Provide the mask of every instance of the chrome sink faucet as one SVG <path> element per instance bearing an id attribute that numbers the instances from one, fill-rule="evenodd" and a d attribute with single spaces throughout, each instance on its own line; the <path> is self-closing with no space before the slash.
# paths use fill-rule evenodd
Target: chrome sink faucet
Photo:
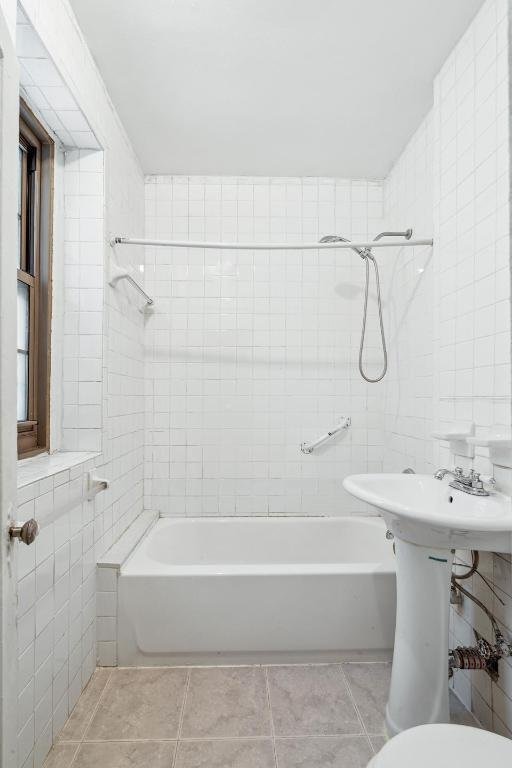
<path id="1" fill-rule="evenodd" d="M 434 475 L 434 479 L 441 480 L 447 475 L 451 475 L 453 479 L 448 486 L 472 495 L 481 496 L 490 496 L 489 492 L 485 489 L 480 474 L 470 469 L 466 475 L 461 467 L 456 467 L 454 471 L 446 469 L 439 469 Z M 492 485 L 496 484 L 495 478 L 490 477 L 485 480 L 487 484 Z"/>

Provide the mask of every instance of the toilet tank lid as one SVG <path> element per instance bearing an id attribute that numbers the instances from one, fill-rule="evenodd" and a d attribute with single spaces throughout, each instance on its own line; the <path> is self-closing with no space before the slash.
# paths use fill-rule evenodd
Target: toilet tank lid
<path id="1" fill-rule="evenodd" d="M 512 765 L 512 740 L 484 730 L 468 726 L 443 724 L 433 724 L 415 727 L 402 732 L 389 741 L 379 752 L 373 765 L 377 768 L 431 768 L 445 766 L 463 766 L 467 768 L 480 768 L 488 763 L 489 759 L 508 761 L 504 764 Z"/>

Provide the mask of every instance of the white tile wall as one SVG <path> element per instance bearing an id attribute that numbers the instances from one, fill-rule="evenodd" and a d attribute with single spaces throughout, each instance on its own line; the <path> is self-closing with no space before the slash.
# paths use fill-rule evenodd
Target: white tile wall
<path id="1" fill-rule="evenodd" d="M 67 152 L 62 175 L 56 178 L 56 200 L 63 200 L 65 228 L 61 240 L 57 237 L 54 246 L 65 274 L 63 309 L 65 329 L 69 336 L 64 354 L 63 376 L 70 405 L 75 410 L 65 418 L 72 418 L 67 449 L 76 444 L 74 430 L 81 433 L 79 444 L 83 450 L 90 433 L 98 429 L 98 402 L 101 406 L 104 472 L 111 482 L 107 497 L 105 518 L 97 527 L 98 552 L 104 552 L 142 509 L 143 409 L 143 316 L 136 298 L 126 285 L 114 290 L 107 285 L 108 263 L 113 254 L 107 243 L 111 233 L 134 229 L 141 232 L 144 225 L 144 180 L 131 146 L 110 100 L 67 0 L 49 0 L 43 4 L 28 0 L 23 3 L 25 18 L 34 28 L 49 56 L 104 146 L 104 152 L 83 150 Z M 141 262 L 141 255 L 135 250 L 120 255 L 124 263 Z M 103 381 L 102 399 L 98 400 L 98 381 Z"/>
<path id="2" fill-rule="evenodd" d="M 57 136 L 64 146 L 72 148 L 80 148 L 99 149 L 99 144 L 87 119 L 79 107 L 68 86 L 52 60 L 34 28 L 20 6 L 18 4 L 16 34 L 16 44 L 20 65 L 20 83 L 24 97 L 36 107 L 46 123 Z"/>
<path id="3" fill-rule="evenodd" d="M 18 492 L 18 517 L 23 520 L 35 517 L 42 528 L 34 545 L 27 547 L 20 544 L 14 548 L 18 587 L 17 622 L 18 644 L 18 766 L 41 765 L 49 749 L 93 671 L 96 663 L 95 608 L 95 528 L 102 514 L 103 504 L 100 498 L 95 502 L 82 501 L 87 481 L 87 472 L 96 464 L 94 458 L 24 486 Z"/>
<path id="4" fill-rule="evenodd" d="M 96 615 L 97 619 L 97 647 L 98 665 L 103 666 L 116 666 L 117 662 L 117 604 L 118 594 L 117 589 L 118 569 L 111 567 L 102 567 L 97 569 Z"/>
<path id="5" fill-rule="evenodd" d="M 433 444 L 429 434 L 433 431 L 433 382 L 435 374 L 433 352 L 434 324 L 433 297 L 433 250 L 429 247 L 386 250 L 382 280 L 385 287 L 385 319 L 388 341 L 388 371 L 384 385 L 385 441 L 387 447 L 383 457 L 385 471 L 400 471 L 409 466 L 419 471 L 431 471 Z M 432 188 L 433 154 L 432 117 L 430 114 L 418 129 L 385 181 L 384 211 L 386 228 L 401 230 L 407 227 L 413 228 L 413 237 L 431 237 L 433 233 L 433 215 Z"/>
<path id="6" fill-rule="evenodd" d="M 434 298 L 435 317 L 436 379 L 434 406 L 441 427 L 456 421 L 475 422 L 477 434 L 485 434 L 493 425 L 510 430 L 511 423 L 510 226 L 510 173 L 508 7 L 506 0 L 488 0 L 440 72 L 434 87 L 434 204 L 436 231 Z M 500 663 L 500 680 L 492 685 L 486 674 L 456 675 L 454 685 L 466 704 L 471 706 L 485 725 L 512 738 L 512 664 L 507 660 Z M 509 558 L 489 555 L 483 559 L 482 572 L 497 588 L 504 605 L 478 577 L 473 577 L 473 592 L 500 617 L 510 637 L 512 633 L 512 567 Z M 478 609 L 466 604 L 460 614 L 453 612 L 452 621 L 453 643 L 472 641 L 472 626 L 492 638 L 489 626 Z M 512 489 L 512 470 L 491 466 L 487 449 L 477 448 L 473 466 L 483 472 L 494 473 L 503 488 Z M 448 459 L 448 448 L 441 444 L 434 449 L 435 462 L 442 466 Z M 468 464 L 469 460 L 457 457 L 457 464 Z"/>
<path id="7" fill-rule="evenodd" d="M 19 575 L 20 620 L 19 625 L 19 768 L 40 768 L 54 736 L 63 723 L 96 664 L 95 562 L 142 511 L 144 394 L 143 389 L 143 319 L 138 301 L 125 285 L 114 291 L 107 283 L 110 233 L 144 229 L 144 178 L 79 29 L 67 0 L 26 0 L 24 10 L 47 53 L 103 145 L 103 152 L 83 151 L 57 154 L 54 260 L 58 274 L 54 275 L 54 316 L 52 362 L 52 396 L 54 448 L 101 448 L 103 454 L 95 460 L 98 474 L 110 480 L 109 490 L 98 495 L 94 504 L 80 503 L 42 532 L 35 549 L 18 547 L 22 559 Z M 44 517 L 50 508 L 69 500 L 80 480 L 76 468 L 25 486 L 20 492 L 20 516 Z M 29 560 L 38 546 L 42 557 L 38 591 L 38 563 Z M 136 249 L 120 258 L 142 262 Z"/>
<path id="8" fill-rule="evenodd" d="M 64 209 L 65 223 L 64 246 L 64 311 L 63 326 L 64 336 L 62 385 L 63 389 L 62 445 L 63 450 L 102 450 L 103 315 L 104 307 L 104 163 L 103 152 L 82 149 L 65 152 Z"/>
<path id="9" fill-rule="evenodd" d="M 420 472 L 458 463 L 495 475 L 503 490 L 512 488 L 512 469 L 492 466 L 486 449 L 477 448 L 474 461 L 450 454 L 449 445 L 431 440 L 430 431 L 462 422 L 475 422 L 477 433 L 485 433 L 491 426 L 511 427 L 509 177 L 508 47 L 507 43 L 508 7 L 506 0 L 488 0 L 445 64 L 434 84 L 434 108 L 417 132 L 385 182 L 385 226 L 402 226 L 404 215 L 414 228 L 433 226 L 435 245 L 431 258 L 428 251 L 400 253 L 386 266 L 385 278 L 389 299 L 387 318 L 390 340 L 390 371 L 386 391 L 385 440 L 390 449 L 383 460 L 386 469 L 398 471 L 407 463 Z M 496 684 L 484 673 L 456 673 L 453 683 L 458 694 L 486 727 L 512 738 L 512 666 L 508 659 L 500 662 L 500 679 Z M 496 591 L 497 595 L 476 575 L 468 587 L 495 613 L 508 637 L 512 637 L 512 565 L 508 556 L 485 554 L 480 569 Z M 452 609 L 450 645 L 473 645 L 473 627 L 492 640 L 488 619 L 467 599 L 461 609 Z"/>
<path id="10" fill-rule="evenodd" d="M 144 511 L 109 550 L 103 556 L 98 558 L 97 577 L 96 613 L 97 621 L 97 657 L 99 666 L 117 666 L 117 648 L 118 628 L 117 615 L 118 593 L 118 579 L 120 568 L 151 526 L 158 520 L 158 513 L 150 511 Z"/>
<path id="11" fill-rule="evenodd" d="M 436 238 L 434 301 L 438 377 L 436 381 L 435 404 L 440 427 L 458 421 L 473 421 L 481 434 L 494 425 L 511 428 L 510 310 L 509 119 L 508 21 L 506 0 L 488 0 L 440 72 L 434 86 L 434 202 Z M 478 451 L 475 466 L 485 472 L 492 470 L 483 449 Z M 448 455 L 443 446 L 435 455 L 438 463 Z"/>
<path id="12" fill-rule="evenodd" d="M 16 545 L 18 592 L 18 665 L 19 699 L 18 768 L 38 768 L 88 680 L 96 664 L 99 651 L 103 665 L 108 662 L 102 641 L 103 619 L 100 609 L 99 633 L 96 624 L 96 562 L 140 512 L 142 497 L 134 478 L 131 488 L 127 489 L 131 471 L 124 472 L 122 457 L 108 462 L 101 456 L 80 462 L 80 454 L 69 454 L 75 457 L 70 469 L 59 469 L 57 454 L 49 460 L 31 459 L 32 467 L 23 467 L 23 485 L 19 488 L 17 516 L 24 520 L 35 516 L 42 528 L 34 546 Z M 99 494 L 93 502 L 83 501 L 87 485 L 87 473 L 94 466 L 99 476 L 113 479 L 111 488 Z M 26 482 L 41 474 L 35 465 L 42 461 L 55 465 L 53 470 L 46 468 L 38 481 Z M 129 456 L 129 446 L 124 453 Z"/>
<path id="13" fill-rule="evenodd" d="M 357 352 L 360 329 L 364 267 L 358 255 L 350 251 L 249 252 L 146 249 L 146 286 L 156 303 L 146 326 L 146 406 L 145 507 L 176 515 L 343 514 L 361 509 L 342 489 L 342 478 L 350 472 L 378 470 L 383 466 L 379 386 L 365 385 L 357 370 Z M 149 237 L 182 237 L 231 240 L 314 240 L 333 231 L 364 240 L 381 230 L 382 183 L 343 179 L 148 177 L 146 187 L 146 232 Z M 300 443 L 323 434 L 341 414 L 353 417 L 350 433 L 309 457 L 300 453 Z M 369 361 L 378 360 L 376 327 L 369 321 Z"/>

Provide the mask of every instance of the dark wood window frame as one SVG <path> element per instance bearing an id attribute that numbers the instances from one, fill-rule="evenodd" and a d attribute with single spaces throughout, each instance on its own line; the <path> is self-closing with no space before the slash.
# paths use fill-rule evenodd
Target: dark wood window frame
<path id="1" fill-rule="evenodd" d="M 28 294 L 28 344 L 24 343 L 22 348 L 18 347 L 18 358 L 26 358 L 27 382 L 22 418 L 18 422 L 18 459 L 49 450 L 51 290 L 51 260 L 54 154 L 54 143 L 23 100 L 20 105 L 20 133 L 19 137 L 20 189 L 19 210 L 18 289 Z"/>

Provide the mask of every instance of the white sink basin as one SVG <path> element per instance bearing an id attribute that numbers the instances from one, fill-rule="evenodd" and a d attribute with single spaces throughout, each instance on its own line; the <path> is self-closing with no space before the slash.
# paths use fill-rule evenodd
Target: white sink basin
<path id="1" fill-rule="evenodd" d="M 407 728 L 428 723 L 449 722 L 448 691 L 448 674 L 449 600 L 454 548 L 508 552 L 512 551 L 512 506 L 510 498 L 499 493 L 478 497 L 450 487 L 448 477 L 441 481 L 429 475 L 393 474 L 350 475 L 343 481 L 347 492 L 379 509 L 394 537 L 397 579 L 397 613 L 392 675 L 386 718 L 388 733 L 393 735 Z"/>
<path id="2" fill-rule="evenodd" d="M 488 496 L 474 496 L 449 487 L 449 476 L 441 481 L 429 475 L 397 474 L 363 474 L 349 476 L 344 481 L 344 487 L 352 495 L 374 506 L 382 512 L 388 526 L 394 535 L 406 541 L 421 545 L 450 549 L 455 548 L 476 549 L 499 552 L 512 552 L 512 500 L 501 493 L 492 493 Z"/>

